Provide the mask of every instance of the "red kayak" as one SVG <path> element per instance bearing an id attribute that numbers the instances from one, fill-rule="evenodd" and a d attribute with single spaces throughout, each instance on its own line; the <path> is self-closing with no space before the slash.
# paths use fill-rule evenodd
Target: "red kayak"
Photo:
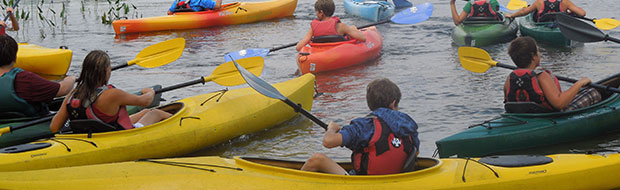
<path id="1" fill-rule="evenodd" d="M 316 73 L 334 70 L 362 63 L 376 59 L 379 55 L 382 48 L 382 37 L 374 26 L 360 30 L 366 35 L 366 42 L 360 42 L 356 40 L 352 40 L 336 42 L 317 43 L 317 41 L 309 43 L 309 46 L 303 47 L 297 57 L 297 62 L 300 69 L 303 74 L 308 73 Z"/>

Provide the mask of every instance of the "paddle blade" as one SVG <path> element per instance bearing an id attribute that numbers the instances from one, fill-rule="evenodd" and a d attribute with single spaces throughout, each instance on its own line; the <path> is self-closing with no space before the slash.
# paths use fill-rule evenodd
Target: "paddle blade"
<path id="1" fill-rule="evenodd" d="M 421 22 L 426 20 L 432 15 L 433 11 L 433 4 L 427 2 L 427 3 L 417 5 L 414 7 L 408 8 L 400 12 L 393 16 L 390 20 L 395 23 L 400 24 L 413 24 Z"/>
<path id="2" fill-rule="evenodd" d="M 274 87 L 250 72 L 243 67 L 238 64 L 237 61 L 242 61 L 240 60 L 234 61 L 233 59 L 233 62 L 238 71 L 246 82 L 247 82 L 247 84 L 258 92 L 268 97 L 281 100 L 284 101 L 288 99 L 284 96 L 276 89 Z"/>
<path id="3" fill-rule="evenodd" d="M 142 67 L 148 68 L 152 68 L 161 66 L 169 63 L 178 59 L 181 55 L 184 49 L 185 45 L 185 41 L 182 37 L 173 39 L 158 43 L 150 46 L 146 48 L 139 52 L 135 59 L 128 62 L 128 65 L 136 64 Z"/>
<path id="4" fill-rule="evenodd" d="M 528 5 L 526 1 L 518 0 L 511 0 L 507 5 L 506 7 L 511 10 L 517 10 L 522 8 L 526 8 Z"/>
<path id="5" fill-rule="evenodd" d="M 602 19 L 596 19 L 594 20 L 596 27 L 597 27 L 603 30 L 611 30 L 619 26 L 620 26 L 620 20 L 613 19 L 609 18 L 606 18 Z"/>
<path id="6" fill-rule="evenodd" d="M 245 82 L 244 80 L 237 70 L 233 62 L 226 62 L 215 69 L 210 77 L 205 78 L 205 82 L 209 82 L 206 80 L 210 80 L 220 85 L 227 86 L 232 86 L 244 84 Z M 261 75 L 264 65 L 264 59 L 261 57 L 251 57 L 237 60 L 240 65 L 247 69 L 247 71 L 256 75 Z"/>
<path id="7" fill-rule="evenodd" d="M 491 66 L 497 65 L 497 62 L 492 60 L 489 54 L 485 51 L 479 48 L 471 47 L 460 47 L 458 50 L 459 59 L 462 67 L 470 71 L 478 73 L 483 73 L 487 71 Z"/>
<path id="8" fill-rule="evenodd" d="M 500 11 L 509 12 L 511 12 L 508 8 L 501 4 L 500 5 Z"/>
<path id="9" fill-rule="evenodd" d="M 269 49 L 259 48 L 254 48 L 250 49 L 247 49 L 234 52 L 232 52 L 225 54 L 225 61 L 228 62 L 232 61 L 233 60 L 231 59 L 237 60 L 245 58 L 258 56 L 263 57 L 267 56 L 268 52 L 269 54 Z"/>
<path id="10" fill-rule="evenodd" d="M 582 42 L 596 42 L 605 40 L 606 35 L 599 30 L 595 27 L 576 18 L 565 14 L 559 14 L 556 16 L 558 23 L 559 27 L 564 36 L 571 40 Z"/>

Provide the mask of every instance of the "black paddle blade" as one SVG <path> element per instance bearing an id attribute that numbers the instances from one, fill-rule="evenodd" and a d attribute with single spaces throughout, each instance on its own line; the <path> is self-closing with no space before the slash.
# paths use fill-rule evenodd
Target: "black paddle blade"
<path id="1" fill-rule="evenodd" d="M 600 30 L 593 26 L 574 17 L 564 14 L 558 14 L 557 17 L 558 24 L 561 31 L 568 39 L 581 42 L 597 42 L 606 40 L 606 35 L 600 31 Z"/>

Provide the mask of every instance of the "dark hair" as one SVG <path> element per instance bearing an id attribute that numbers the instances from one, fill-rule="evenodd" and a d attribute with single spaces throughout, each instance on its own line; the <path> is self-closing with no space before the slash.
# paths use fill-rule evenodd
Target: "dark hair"
<path id="1" fill-rule="evenodd" d="M 533 59 L 538 53 L 538 48 L 536 42 L 533 38 L 525 36 L 527 37 L 519 37 L 512 41 L 508 49 L 508 53 L 513 61 L 517 67 L 522 68 L 527 68 L 531 63 Z"/>
<path id="2" fill-rule="evenodd" d="M 82 66 L 82 70 L 78 79 L 76 80 L 77 84 L 73 97 L 80 100 L 84 104 L 91 103 L 95 101 L 96 93 L 97 88 L 103 85 L 107 84 L 107 69 L 110 68 L 110 59 L 108 55 L 104 51 L 98 50 L 94 50 L 89 53 L 85 58 Z"/>
<path id="3" fill-rule="evenodd" d="M 18 47 L 17 43 L 11 36 L 5 35 L 0 35 L 0 67 L 6 66 L 11 64 L 16 61 L 16 57 L 18 49 Z"/>
<path id="4" fill-rule="evenodd" d="M 367 87 L 366 99 L 369 108 L 373 111 L 376 109 L 381 107 L 388 108 L 393 101 L 397 107 L 401 97 L 401 93 L 399 87 L 387 78 L 383 78 L 381 79 L 377 79 L 370 82 Z"/>
<path id="5" fill-rule="evenodd" d="M 333 1 L 334 0 L 317 0 L 315 3 L 314 8 L 315 6 L 315 11 L 323 11 L 323 12 L 326 16 L 331 17 L 333 14 L 335 9 L 335 5 Z"/>

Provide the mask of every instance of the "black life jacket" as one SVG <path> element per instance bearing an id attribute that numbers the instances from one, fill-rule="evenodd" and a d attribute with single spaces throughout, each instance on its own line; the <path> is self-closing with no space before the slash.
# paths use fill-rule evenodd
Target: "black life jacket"
<path id="1" fill-rule="evenodd" d="M 480 0 L 472 3 L 471 6 L 470 14 L 467 16 L 472 17 L 492 17 L 496 19 L 499 19 L 499 17 L 495 11 L 494 10 L 489 1 L 490 0 Z"/>
<path id="2" fill-rule="evenodd" d="M 509 102 L 534 102 L 552 110 L 555 110 L 548 101 L 545 97 L 544 93 L 539 83 L 537 78 L 538 74 L 541 74 L 528 69 L 516 69 L 509 75 L 510 79 L 509 78 L 510 83 L 505 98 L 504 103 Z M 542 71 L 550 74 L 554 80 L 556 86 L 560 87 L 559 82 L 556 77 L 546 70 Z"/>
<path id="3" fill-rule="evenodd" d="M 176 6 L 175 8 L 175 12 L 193 12 L 194 10 L 190 8 L 189 1 L 187 0 L 185 1 L 179 1 Z"/>
<path id="4" fill-rule="evenodd" d="M 537 22 L 543 22 L 554 21 L 552 20 L 540 20 L 540 18 L 546 14 L 551 13 L 557 13 L 562 12 L 561 8 L 561 4 L 562 0 L 545 0 L 544 3 L 544 9 L 537 12 Z"/>
<path id="5" fill-rule="evenodd" d="M 399 173 L 402 169 L 409 154 L 412 154 L 414 144 L 413 143 L 413 137 L 409 136 L 401 138 L 396 137 L 392 132 L 388 125 L 379 118 L 373 115 L 370 116 L 374 121 L 375 131 L 367 147 L 362 148 L 353 152 L 351 156 L 355 172 L 361 175 L 382 175 Z"/>

